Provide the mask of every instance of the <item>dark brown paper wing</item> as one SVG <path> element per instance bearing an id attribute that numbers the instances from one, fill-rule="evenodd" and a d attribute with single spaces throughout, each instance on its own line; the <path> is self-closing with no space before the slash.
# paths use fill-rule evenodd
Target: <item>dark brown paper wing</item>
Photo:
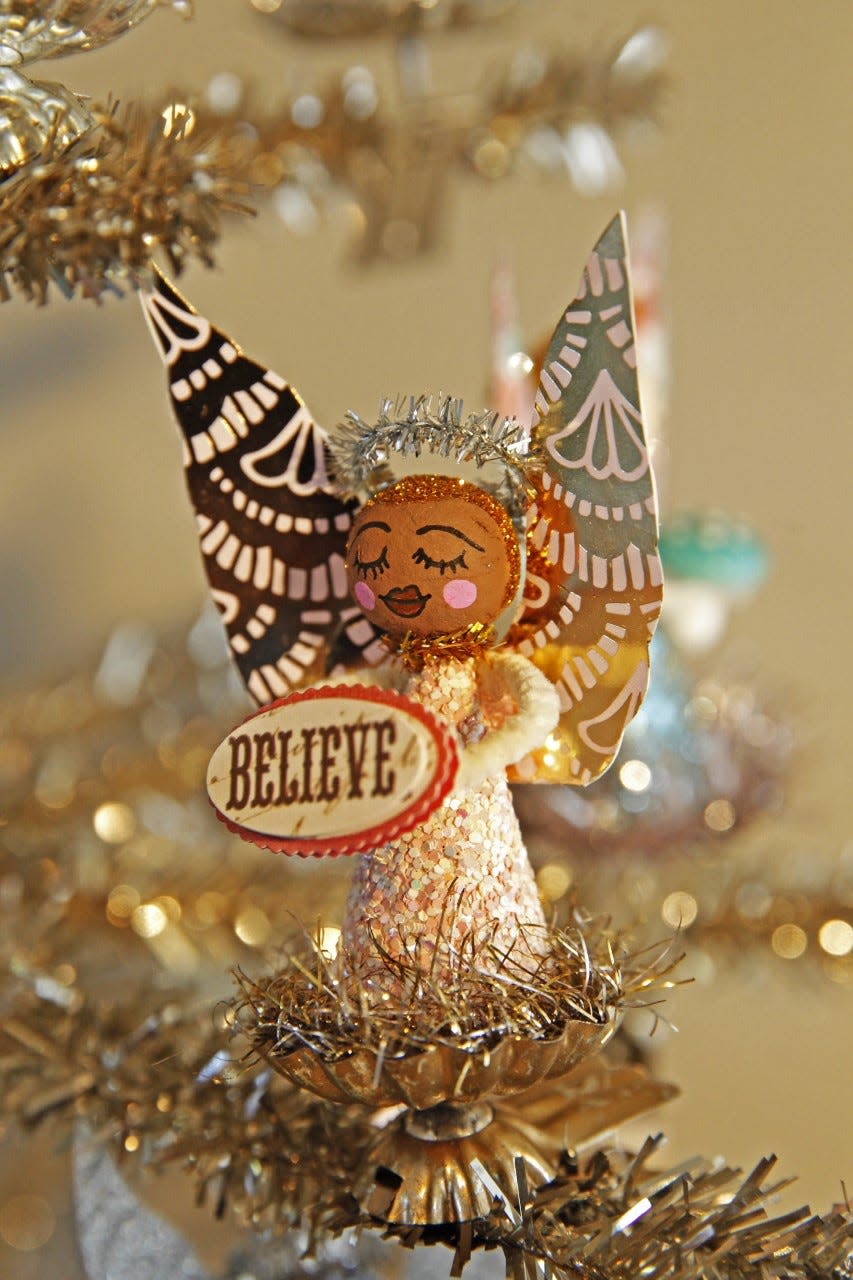
<path id="1" fill-rule="evenodd" d="M 348 595 L 344 555 L 353 506 L 334 495 L 327 476 L 325 437 L 296 393 L 278 375 L 246 357 L 228 337 L 199 315 L 158 271 L 154 286 L 140 291 L 145 314 L 167 369 L 173 410 L 184 438 L 184 465 L 212 596 L 222 615 L 231 650 L 247 688 L 257 703 L 264 704 L 326 674 L 333 646 L 336 660 L 346 665 L 377 661 L 385 654 L 372 628 Z"/>
<path id="2" fill-rule="evenodd" d="M 578 293 L 554 333 L 541 371 L 533 434 L 543 450 L 545 465 L 528 519 L 528 586 L 524 612 L 511 640 L 554 682 L 563 710 L 558 727 L 543 748 L 520 765 L 511 776 L 524 780 L 569 782 L 584 785 L 603 773 L 617 752 L 625 727 L 639 708 L 647 686 L 649 644 L 660 609 L 662 585 L 653 479 L 642 426 L 636 369 L 635 332 L 623 219 L 620 213 L 607 228 L 587 261 Z"/>

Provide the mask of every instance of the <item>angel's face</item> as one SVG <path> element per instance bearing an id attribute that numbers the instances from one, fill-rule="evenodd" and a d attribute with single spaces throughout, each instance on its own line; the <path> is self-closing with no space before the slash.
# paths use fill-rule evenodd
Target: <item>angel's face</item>
<path id="1" fill-rule="evenodd" d="M 518 578 L 518 556 L 513 525 L 499 504 L 474 486 L 447 477 L 418 476 L 402 481 L 365 504 L 354 521 L 347 551 L 347 568 L 350 590 L 365 615 L 379 629 L 389 634 L 447 635 L 476 622 L 488 625 L 496 620 L 514 593 Z"/>

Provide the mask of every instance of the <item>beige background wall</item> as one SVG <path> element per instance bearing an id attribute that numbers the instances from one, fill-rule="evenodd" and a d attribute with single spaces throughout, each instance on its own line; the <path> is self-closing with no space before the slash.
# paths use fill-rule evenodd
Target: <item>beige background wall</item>
<path id="1" fill-rule="evenodd" d="M 665 208 L 672 234 L 669 287 L 675 385 L 670 420 L 669 506 L 711 503 L 748 514 L 775 556 L 773 579 L 739 626 L 772 687 L 788 690 L 805 709 L 814 761 L 806 782 L 809 838 L 831 851 L 851 839 L 850 757 L 853 500 L 849 378 L 851 344 L 850 60 L 853 8 L 844 0 L 744 0 L 584 3 L 556 0 L 530 6 L 529 28 L 583 44 L 626 32 L 636 19 L 657 18 L 670 32 L 672 83 L 661 143 L 631 161 L 629 182 L 620 194 L 582 203 L 566 185 L 536 179 L 483 188 L 470 179 L 451 182 L 443 248 L 432 261 L 366 274 L 349 270 L 327 237 L 293 241 L 271 215 L 228 228 L 215 274 L 194 268 L 183 278 L 183 290 L 250 351 L 296 383 L 320 420 L 328 423 L 350 406 L 370 415 L 382 393 L 443 388 L 481 402 L 487 363 L 487 281 L 495 245 L 510 242 L 517 264 L 524 329 L 535 335 L 554 320 L 575 283 L 586 251 L 620 201 L 630 213 L 651 198 Z M 0 597 L 3 676 L 28 681 L 88 659 L 117 620 L 135 616 L 171 628 L 193 614 L 204 592 L 162 372 L 134 300 L 93 305 L 55 301 L 42 312 L 17 301 L 0 308 Z M 745 1162 L 778 1147 L 787 1172 L 802 1172 L 802 1195 L 825 1207 L 853 1177 L 850 991 L 798 977 L 779 966 L 774 981 L 735 979 L 680 993 L 674 1006 L 684 1034 L 665 1049 L 666 1069 L 688 1093 L 664 1120 L 673 1137 L 673 1156 L 698 1150 Z M 165 11 L 113 48 L 55 65 L 45 73 L 97 94 L 112 88 L 127 100 L 167 82 L 198 85 L 223 68 L 254 74 L 265 84 L 305 78 L 306 53 L 280 40 L 238 0 L 199 0 L 197 21 L 186 25 Z M 482 35 L 449 52 L 444 72 L 450 84 L 474 73 Z M 350 60 L 382 56 L 373 44 L 356 50 Z M 496 39 L 498 48 L 518 39 L 518 25 Z"/>

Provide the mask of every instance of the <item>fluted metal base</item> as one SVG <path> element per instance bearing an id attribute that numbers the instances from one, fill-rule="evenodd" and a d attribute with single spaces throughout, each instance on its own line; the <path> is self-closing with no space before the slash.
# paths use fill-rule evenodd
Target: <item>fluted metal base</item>
<path id="1" fill-rule="evenodd" d="M 506 1110 L 485 1102 L 459 1105 L 444 1104 L 422 1111 L 405 1111 L 382 1131 L 368 1155 L 363 1172 L 353 1189 L 361 1208 L 373 1217 L 395 1225 L 440 1226 L 466 1222 L 489 1214 L 494 1195 L 476 1173 L 478 1162 L 513 1203 L 517 1200 L 515 1162 L 520 1156 L 524 1161 L 529 1185 L 534 1189 L 555 1176 L 556 1170 L 554 1143 Z"/>

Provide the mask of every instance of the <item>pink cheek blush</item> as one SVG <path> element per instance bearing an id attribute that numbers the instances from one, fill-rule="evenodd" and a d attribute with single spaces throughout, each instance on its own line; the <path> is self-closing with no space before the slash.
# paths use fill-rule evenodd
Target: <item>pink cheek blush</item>
<path id="1" fill-rule="evenodd" d="M 443 589 L 442 596 L 448 606 L 454 609 L 464 609 L 473 604 L 477 597 L 477 587 L 475 583 L 469 580 L 462 579 L 448 582 Z"/>
<path id="2" fill-rule="evenodd" d="M 360 581 L 355 584 L 353 595 L 362 608 L 368 611 L 372 610 L 375 606 L 376 600 L 375 594 L 365 582 Z"/>

